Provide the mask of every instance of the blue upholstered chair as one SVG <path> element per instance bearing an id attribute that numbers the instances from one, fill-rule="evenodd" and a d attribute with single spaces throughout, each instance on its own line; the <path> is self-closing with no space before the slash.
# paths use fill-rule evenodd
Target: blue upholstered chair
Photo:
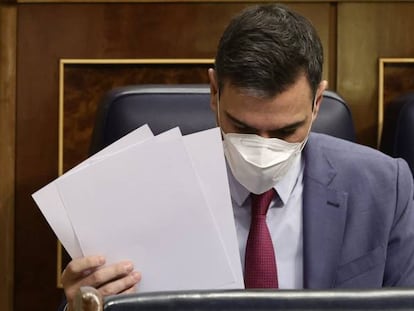
<path id="1" fill-rule="evenodd" d="M 414 92 L 409 92 L 399 96 L 387 103 L 387 109 L 384 116 L 384 123 L 381 142 L 380 146 L 380 150 L 394 157 L 399 157 L 405 159 L 408 163 L 414 175 Z"/>
<path id="2" fill-rule="evenodd" d="M 408 163 L 414 175 L 414 93 L 409 93 L 404 96 L 404 103 L 401 109 L 397 120 L 396 127 L 394 145 L 393 156 L 398 157 L 405 159 Z"/>
<path id="3" fill-rule="evenodd" d="M 179 126 L 183 134 L 187 134 L 211 128 L 216 126 L 215 116 L 211 111 L 209 106 L 210 92 L 208 85 L 137 85 L 114 89 L 105 96 L 99 106 L 90 149 L 91 154 L 95 153 L 141 125 L 148 123 L 155 135 L 176 126 Z M 312 130 L 352 141 L 356 139 L 351 112 L 343 99 L 332 91 L 326 91 L 323 96 L 323 100 L 318 117 L 313 125 Z"/>

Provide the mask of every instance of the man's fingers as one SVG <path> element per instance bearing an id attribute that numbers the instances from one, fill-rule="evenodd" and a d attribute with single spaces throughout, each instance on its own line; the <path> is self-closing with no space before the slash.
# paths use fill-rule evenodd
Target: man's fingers
<path id="1" fill-rule="evenodd" d="M 91 286 L 96 288 L 105 296 L 127 291 L 132 291 L 135 284 L 140 281 L 141 277 L 140 273 L 136 272 L 133 272 L 133 266 L 132 262 L 128 261 L 121 262 L 107 266 L 102 266 L 106 263 L 102 256 L 91 256 L 89 257 L 75 259 L 70 262 L 62 274 L 62 283 L 68 303 L 68 309 L 72 308 L 74 298 L 78 289 L 83 286 Z"/>
<path id="2" fill-rule="evenodd" d="M 119 293 L 120 294 L 129 294 L 136 293 L 137 291 L 137 285 L 135 285 Z"/>
<path id="3" fill-rule="evenodd" d="M 135 290 L 135 285 L 139 282 L 141 278 L 141 273 L 135 271 L 131 273 L 122 278 L 112 281 L 98 288 L 99 292 L 104 296 L 113 295 L 121 293 L 134 292 Z"/>
<path id="4" fill-rule="evenodd" d="M 105 264 L 105 258 L 101 256 L 87 256 L 89 257 L 78 258 L 73 260 L 67 265 L 62 274 L 62 283 L 64 284 L 70 282 L 79 278 L 83 277 L 97 268 Z"/>
<path id="5" fill-rule="evenodd" d="M 87 285 L 92 286 L 97 288 L 101 286 L 114 280 L 122 278 L 126 276 L 132 272 L 134 268 L 132 262 L 125 261 L 98 269 L 94 271 L 86 277 L 81 281 L 81 286 Z"/>

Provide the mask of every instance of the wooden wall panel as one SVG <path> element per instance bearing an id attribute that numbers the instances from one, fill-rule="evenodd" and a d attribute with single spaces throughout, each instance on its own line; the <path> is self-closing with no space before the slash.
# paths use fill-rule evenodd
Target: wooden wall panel
<path id="1" fill-rule="evenodd" d="M 15 310 L 53 310 L 61 299 L 61 292 L 56 287 L 56 242 L 55 237 L 29 195 L 58 176 L 58 94 L 59 58 L 115 58 L 214 58 L 217 42 L 230 17 L 248 4 L 244 3 L 139 3 L 133 4 L 115 3 L 113 4 L 19 4 L 18 10 L 17 93 L 16 184 L 15 284 Z M 330 46 L 335 37 L 331 34 L 332 12 L 330 3 L 296 3 L 291 6 L 306 14 L 315 24 L 320 32 L 324 46 Z M 333 66 L 327 66 L 326 77 L 331 76 L 329 70 Z M 333 56 L 326 54 L 330 64 Z"/>
<path id="2" fill-rule="evenodd" d="M 411 33 L 414 28 L 414 3 L 392 1 L 388 3 L 344 3 L 338 4 L 338 49 L 337 90 L 350 103 L 357 129 L 358 139 L 361 143 L 373 146 L 377 145 L 378 111 L 378 63 L 380 57 L 392 57 L 401 58 L 414 56 L 414 44 Z"/>
<path id="3" fill-rule="evenodd" d="M 8 311 L 13 310 L 14 265 L 14 222 L 15 158 L 15 120 L 16 106 L 15 107 L 16 88 L 16 7 L 0 4 L 0 305 L 1 310 Z"/>
<path id="4" fill-rule="evenodd" d="M 64 64 L 64 82 L 63 119 L 64 127 L 62 139 L 62 168 L 65 172 L 87 158 L 97 107 L 105 93 L 116 87 L 137 84 L 183 84 L 208 83 L 207 70 L 212 66 L 209 64 L 115 64 Z"/>

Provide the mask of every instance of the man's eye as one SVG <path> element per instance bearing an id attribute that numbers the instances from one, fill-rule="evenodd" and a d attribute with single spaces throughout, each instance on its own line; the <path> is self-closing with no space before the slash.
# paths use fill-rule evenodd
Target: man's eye
<path id="1" fill-rule="evenodd" d="M 238 124 L 234 124 L 234 127 L 238 132 L 243 133 L 254 133 L 255 131 L 251 128 L 244 125 Z"/>
<path id="2" fill-rule="evenodd" d="M 249 130 L 249 128 L 245 126 L 235 125 L 237 126 L 235 126 L 237 130 L 242 131 L 244 132 Z"/>
<path id="3" fill-rule="evenodd" d="M 276 132 L 278 133 L 275 133 L 275 136 L 277 136 L 281 138 L 285 138 L 290 136 L 294 134 L 296 132 L 296 128 L 292 129 L 281 129 Z"/>
<path id="4" fill-rule="evenodd" d="M 290 135 L 296 132 L 296 128 L 292 129 L 286 129 L 282 130 L 282 133 L 288 135 Z"/>

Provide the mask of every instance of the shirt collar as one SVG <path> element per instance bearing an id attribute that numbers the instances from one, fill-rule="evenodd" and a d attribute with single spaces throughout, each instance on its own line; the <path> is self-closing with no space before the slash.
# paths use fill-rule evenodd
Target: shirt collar
<path id="1" fill-rule="evenodd" d="M 285 176 L 276 183 L 273 188 L 275 189 L 284 205 L 286 204 L 293 190 L 302 170 L 304 165 L 302 161 L 302 154 L 300 153 L 295 159 L 291 167 Z M 249 196 L 250 192 L 235 179 L 227 162 L 227 171 L 228 175 L 230 192 L 233 199 L 240 206 L 244 205 L 243 204 Z"/>

